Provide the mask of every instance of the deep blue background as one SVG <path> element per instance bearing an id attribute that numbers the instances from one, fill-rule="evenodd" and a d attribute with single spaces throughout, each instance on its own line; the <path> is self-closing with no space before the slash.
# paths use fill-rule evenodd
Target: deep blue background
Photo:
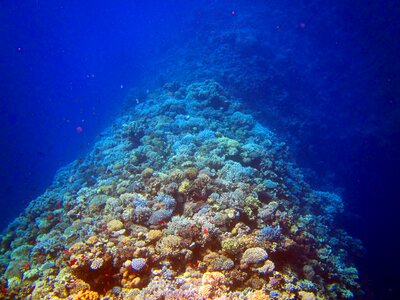
<path id="1" fill-rule="evenodd" d="M 339 222 L 355 235 L 363 240 L 366 248 L 366 256 L 359 262 L 364 286 L 373 299 L 396 298 L 400 284 L 399 242 L 400 218 L 399 170 L 400 166 L 400 128 L 399 124 L 400 64 L 398 57 L 400 50 L 400 6 L 398 1 L 301 1 L 217 1 L 211 9 L 206 6 L 209 1 L 122 1 L 112 5 L 103 1 L 31 1 L 0 1 L 0 139 L 1 143 L 0 158 L 0 227 L 4 227 L 35 197 L 41 194 L 50 183 L 57 169 L 89 151 L 98 134 L 114 119 L 132 86 L 143 91 L 171 78 L 176 79 L 197 77 L 199 71 L 190 65 L 187 70 L 174 69 L 182 57 L 192 57 L 192 64 L 211 53 L 222 43 L 227 43 L 226 59 L 232 59 L 228 54 L 238 51 L 243 59 L 256 55 L 267 59 L 260 73 L 250 71 L 239 82 L 252 89 L 246 90 L 239 86 L 237 92 L 249 105 L 261 112 L 258 117 L 288 141 L 298 162 L 304 169 L 314 186 L 340 191 L 347 204 L 347 213 Z M 263 47 L 236 41 L 232 48 L 227 40 L 208 41 L 207 37 L 219 31 L 238 32 L 249 24 L 258 28 L 259 32 L 248 31 L 248 36 L 264 31 L 267 42 Z M 227 86 L 247 71 L 238 61 L 236 70 L 235 63 L 205 66 L 211 71 L 230 67 L 231 76 L 224 82 Z M 270 94 L 271 87 L 288 93 L 281 104 Z M 246 5 L 251 6 L 254 15 L 245 16 Z M 82 133 L 75 132 L 78 125 L 84 129 Z M 186 43 L 196 37 L 198 42 Z M 251 85 L 259 79 L 262 84 Z M 268 80 L 261 79 L 268 72 Z"/>
<path id="2" fill-rule="evenodd" d="M 1 228 L 11 220 L 33 198 L 43 192 L 50 183 L 56 169 L 87 153 L 101 129 L 108 125 L 119 110 L 128 90 L 139 78 L 145 62 L 173 41 L 185 10 L 180 11 L 171 10 L 170 6 L 162 2 L 121 1 L 112 8 L 100 1 L 1 1 L 0 6 L 0 66 L 1 116 L 0 123 L 1 153 L 0 157 L 1 203 L 7 210 L 0 210 Z M 77 126 L 84 128 L 80 135 L 76 131 Z"/>

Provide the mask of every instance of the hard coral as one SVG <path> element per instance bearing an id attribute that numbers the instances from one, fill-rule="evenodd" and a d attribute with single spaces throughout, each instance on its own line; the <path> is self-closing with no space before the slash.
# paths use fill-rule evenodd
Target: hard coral
<path id="1" fill-rule="evenodd" d="M 107 227 L 109 231 L 118 231 L 122 229 L 123 228 L 123 224 L 120 220 L 116 220 L 114 219 L 107 223 Z"/>
<path id="2" fill-rule="evenodd" d="M 144 267 L 145 269 L 146 263 L 146 259 L 142 258 L 136 258 L 131 261 L 130 265 L 133 271 L 140 272 Z"/>
<path id="3" fill-rule="evenodd" d="M 200 295 L 208 299 L 211 298 L 211 299 L 222 296 L 227 290 L 228 288 L 228 284 L 229 284 L 224 274 L 219 272 L 207 272 L 203 274 L 202 281 L 202 285 L 199 290 Z"/>
<path id="4" fill-rule="evenodd" d="M 104 134 L 84 160 L 61 169 L 45 194 L 32 201 L 27 209 L 0 237 L 1 287 L 7 282 L 7 296 L 20 300 L 28 297 L 31 285 L 36 287 L 32 292 L 34 300 L 46 297 L 80 299 L 99 299 L 97 292 L 114 299 L 244 299 L 292 299 L 296 297 L 326 299 L 355 297 L 360 289 L 357 270 L 348 261 L 352 248 L 360 251 L 360 243 L 335 227 L 334 217 L 343 210 L 342 200 L 336 195 L 312 190 L 292 160 L 285 144 L 241 108 L 240 102 L 229 97 L 215 81 L 205 81 L 185 87 L 172 85 L 155 93 L 147 93 L 147 98 L 118 119 Z"/>
<path id="5" fill-rule="evenodd" d="M 102 267 L 104 263 L 104 260 L 101 258 L 95 258 L 92 262 L 90 266 L 90 269 L 95 270 L 96 270 Z"/>
<path id="6" fill-rule="evenodd" d="M 191 180 L 195 179 L 197 177 L 198 173 L 198 172 L 197 168 L 193 167 L 190 167 L 185 170 L 186 177 Z"/>
<path id="7" fill-rule="evenodd" d="M 159 240 L 157 243 L 156 247 L 156 251 L 158 252 L 161 257 L 173 257 L 178 256 L 181 250 L 181 246 L 180 245 L 182 240 L 180 237 L 173 235 L 167 235 Z"/>
<path id="8" fill-rule="evenodd" d="M 268 256 L 267 252 L 264 249 L 257 247 L 253 248 L 250 248 L 245 251 L 242 257 L 241 262 L 242 265 L 257 265 L 262 263 L 267 260 Z"/>
<path id="9" fill-rule="evenodd" d="M 88 290 L 84 290 L 86 291 L 80 291 L 78 294 L 74 295 L 73 296 L 73 300 L 98 300 L 99 298 L 99 294 L 96 292 Z"/>

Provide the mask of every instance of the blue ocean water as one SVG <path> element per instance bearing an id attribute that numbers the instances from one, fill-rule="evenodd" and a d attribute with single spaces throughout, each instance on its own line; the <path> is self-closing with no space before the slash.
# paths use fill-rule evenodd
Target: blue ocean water
<path id="1" fill-rule="evenodd" d="M 399 198 L 397 170 L 400 166 L 399 85 L 399 65 L 397 57 L 400 50 L 399 31 L 400 4 L 395 1 L 337 1 L 333 4 L 326 1 L 241 1 L 122 1 L 113 5 L 103 2 L 54 1 L 50 3 L 37 0 L 0 3 L 0 37 L 3 45 L 0 50 L 1 132 L 1 228 L 5 227 L 26 207 L 30 200 L 41 194 L 51 182 L 56 170 L 73 160 L 84 156 L 119 112 L 144 100 L 150 91 L 172 81 L 188 84 L 197 80 L 214 79 L 245 103 L 250 110 L 257 111 L 256 118 L 287 142 L 297 163 L 303 167 L 307 180 L 313 186 L 339 193 L 346 202 L 345 214 L 337 222 L 364 243 L 365 253 L 357 259 L 366 299 L 397 299 L 399 282 L 398 263 Z"/>
<path id="2" fill-rule="evenodd" d="M 185 11 L 172 11 L 168 5 L 161 3 L 131 3 L 127 1 L 113 8 L 104 3 L 87 2 L 85 5 L 77 1 L 67 2 L 57 1 L 50 3 L 39 1 L 29 1 L 18 3 L 1 3 L 1 38 L 2 42 L 1 59 L 2 70 L 1 75 L 1 124 L 3 129 L 1 135 L 2 146 L 1 164 L 2 184 L 1 197 L 10 210 L 1 211 L 2 227 L 15 217 L 30 199 L 39 195 L 49 185 L 56 170 L 67 163 L 85 154 L 101 131 L 113 120 L 130 88 L 133 87 L 142 74 L 144 62 L 159 54 L 166 47 L 175 41 L 174 33 L 179 30 L 178 23 Z M 76 131 L 78 127 L 84 130 L 80 133 Z"/>

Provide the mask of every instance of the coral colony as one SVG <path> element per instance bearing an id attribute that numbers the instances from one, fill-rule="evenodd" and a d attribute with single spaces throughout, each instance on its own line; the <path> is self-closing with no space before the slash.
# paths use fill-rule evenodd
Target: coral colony
<path id="1" fill-rule="evenodd" d="M 133 107 L 108 128 L 85 159 L 74 162 L 58 171 L 53 183 L 44 194 L 32 201 L 23 213 L 1 234 L 0 263 L 0 291 L 2 299 L 67 299 L 71 300 L 124 299 L 335 299 L 352 298 L 360 293 L 357 270 L 349 261 L 350 256 L 361 249 L 360 243 L 334 224 L 335 217 L 344 209 L 342 201 L 338 195 L 313 190 L 304 180 L 301 172 L 291 159 L 286 145 L 245 110 L 239 101 L 231 98 L 217 82 L 207 81 L 184 86 L 174 83 L 148 94 L 148 99 Z"/>

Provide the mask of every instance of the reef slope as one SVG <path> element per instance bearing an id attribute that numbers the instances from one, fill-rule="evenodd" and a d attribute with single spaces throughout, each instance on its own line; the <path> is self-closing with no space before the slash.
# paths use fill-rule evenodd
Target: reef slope
<path id="1" fill-rule="evenodd" d="M 32 201 L 26 209 L 1 235 L 0 262 L 0 291 L 5 299 L 312 299 L 353 298 L 360 293 L 357 271 L 348 258 L 361 249 L 360 243 L 334 224 L 335 216 L 343 211 L 343 202 L 338 195 L 313 190 L 305 181 L 290 156 L 287 146 L 243 108 L 239 100 L 231 99 L 215 81 L 205 81 L 185 86 L 172 83 L 153 93 L 143 102 L 130 109 L 106 130 L 87 157 L 59 170 L 52 184 L 43 195 Z"/>

